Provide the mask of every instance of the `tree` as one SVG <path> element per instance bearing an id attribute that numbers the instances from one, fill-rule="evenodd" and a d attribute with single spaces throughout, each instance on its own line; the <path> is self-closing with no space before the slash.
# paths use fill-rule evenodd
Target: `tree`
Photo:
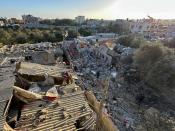
<path id="1" fill-rule="evenodd" d="M 28 41 L 32 43 L 35 43 L 43 41 L 43 37 L 44 37 L 42 32 L 40 30 L 36 29 L 35 31 L 34 29 L 32 33 L 30 33 Z"/>
<path id="2" fill-rule="evenodd" d="M 63 40 L 63 37 L 60 31 L 56 31 L 55 33 L 56 41 L 59 42 Z"/>
<path id="3" fill-rule="evenodd" d="M 73 20 L 69 19 L 60 19 L 62 20 L 58 19 L 55 19 L 54 25 L 59 26 L 74 26 L 75 24 L 75 22 Z"/>
<path id="4" fill-rule="evenodd" d="M 175 65 L 174 67 L 175 63 L 175 55 L 169 55 L 171 56 L 166 56 L 154 63 L 150 69 L 147 75 L 146 76 L 145 80 L 148 84 L 157 89 L 164 89 L 162 88 L 169 89 L 175 89 Z"/>
<path id="5" fill-rule="evenodd" d="M 77 32 L 73 31 L 68 31 L 68 37 L 65 39 L 70 40 L 71 40 L 77 37 Z"/>
<path id="6" fill-rule="evenodd" d="M 117 43 L 121 44 L 125 46 L 134 48 L 138 48 L 142 45 L 148 44 L 147 43 L 144 39 L 143 37 L 139 36 L 130 35 L 126 35 L 121 37 L 117 40 Z"/>
<path id="7" fill-rule="evenodd" d="M 16 40 L 14 40 L 18 43 L 22 44 L 27 42 L 27 35 L 26 34 L 21 32 L 22 33 L 20 33 L 16 36 Z"/>
<path id="8" fill-rule="evenodd" d="M 9 44 L 9 40 L 11 37 L 9 33 L 3 29 L 0 29 L 0 42 L 5 44 Z"/>
<path id="9" fill-rule="evenodd" d="M 174 52 L 173 50 L 166 47 L 161 43 L 150 43 L 149 45 L 145 45 L 139 48 L 137 52 L 135 53 L 134 60 L 135 65 L 137 66 L 140 72 L 140 77 L 146 82 L 153 87 L 157 88 L 162 87 L 168 87 L 168 86 L 172 88 L 174 86 L 175 88 L 175 83 L 173 82 L 175 78 L 175 69 L 173 65 L 174 63 L 175 65 L 175 57 Z"/>
<path id="10" fill-rule="evenodd" d="M 110 23 L 107 28 L 108 28 L 108 32 L 112 32 L 118 34 L 128 34 L 129 32 L 129 28 L 128 28 L 123 25 L 118 24 L 116 23 L 114 24 Z"/>
<path id="11" fill-rule="evenodd" d="M 86 28 L 81 28 L 77 31 L 81 34 L 80 35 L 84 36 L 88 36 L 92 35 L 92 31 L 90 29 Z"/>
<path id="12" fill-rule="evenodd" d="M 163 41 L 164 45 L 170 48 L 175 48 L 175 38 L 171 38 L 173 39 Z"/>

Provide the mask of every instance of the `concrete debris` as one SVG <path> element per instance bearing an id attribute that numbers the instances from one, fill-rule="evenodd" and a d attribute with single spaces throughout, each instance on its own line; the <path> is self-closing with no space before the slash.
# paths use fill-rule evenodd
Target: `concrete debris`
<path id="1" fill-rule="evenodd" d="M 54 75 L 49 76 L 43 73 L 45 79 L 44 84 L 39 81 L 35 82 L 30 79 L 31 85 L 28 90 L 15 86 L 13 86 L 14 92 L 14 99 L 11 101 L 10 112 L 8 112 L 9 119 L 16 111 L 13 104 L 20 104 L 21 108 L 17 108 L 17 113 L 19 109 L 21 113 L 16 115 L 20 119 L 10 119 L 5 127 L 6 129 L 8 124 L 12 127 L 12 123 L 16 123 L 15 124 L 14 130 L 41 130 L 45 129 L 50 130 L 76 130 L 80 128 L 82 130 L 87 130 L 89 129 L 94 130 L 96 124 L 95 117 L 85 98 L 84 91 L 81 91 L 81 88 L 75 84 L 73 82 L 65 85 L 60 84 L 56 85 L 55 81 L 53 81 L 53 78 L 59 77 L 59 75 L 56 76 Z M 21 63 L 21 64 L 18 68 L 17 72 L 22 78 L 26 75 L 32 75 L 32 72 L 24 72 L 19 69 L 24 68 L 29 70 L 27 71 L 34 69 L 26 65 Z M 50 75 L 49 71 L 55 71 L 59 69 L 49 66 L 48 65 L 49 69 L 45 70 L 48 67 L 40 65 L 36 65 L 41 69 L 41 68 Z M 66 69 L 64 66 L 59 73 Z M 52 83 L 48 79 L 48 78 L 52 78 Z M 66 72 L 66 75 L 69 76 L 69 72 Z M 67 80 L 71 79 L 68 76 Z M 63 74 L 61 77 L 65 78 Z M 54 70 L 48 70 L 50 69 L 56 69 Z M 25 103 L 21 103 L 21 101 Z"/>
<path id="2" fill-rule="evenodd" d="M 41 95 L 28 91 L 25 90 L 15 86 L 13 86 L 14 90 L 14 95 L 19 98 L 25 102 L 29 103 L 27 102 L 31 101 L 39 100 L 43 99 L 42 95 Z"/>
<path id="3" fill-rule="evenodd" d="M 42 90 L 41 89 L 38 85 L 37 83 L 34 83 L 29 87 L 29 91 L 34 93 L 38 93 Z"/>
<path id="4" fill-rule="evenodd" d="M 6 122 L 4 121 L 0 121 L 0 127 L 3 122 L 5 130 L 78 130 L 88 130 L 111 131 L 115 130 L 128 131 L 148 131 L 146 130 L 155 131 L 172 130 L 175 126 L 175 122 L 173 114 L 175 114 L 173 108 L 165 108 L 160 104 L 159 97 L 142 82 L 139 78 L 137 69 L 132 64 L 132 57 L 135 51 L 135 49 L 118 44 L 116 45 L 114 41 L 108 40 L 97 42 L 86 42 L 79 39 L 72 41 L 65 41 L 61 43 L 51 43 L 47 42 L 34 44 L 27 44 L 11 46 L 6 46 L 1 49 L 0 60 L 1 63 L 0 72 L 6 75 L 0 75 L 0 83 L 12 83 L 11 78 L 16 78 L 15 83 L 8 85 L 10 96 L 6 97 L 4 105 L 9 101 L 9 106 L 6 110 Z M 0 112 L 4 115 L 4 110 Z M 5 87 L 4 84 L 0 88 Z M 14 68 L 16 63 L 16 69 Z"/>
<path id="5" fill-rule="evenodd" d="M 159 122 L 160 124 L 160 113 L 157 109 L 150 107 L 152 108 L 147 109 L 144 114 L 145 119 L 146 123 L 145 123 L 148 129 L 151 130 L 158 130 L 156 128 L 160 127 Z"/>
<path id="6" fill-rule="evenodd" d="M 53 86 L 54 84 L 54 78 L 50 76 L 47 75 L 49 74 L 45 74 L 44 77 L 45 77 L 45 81 L 41 82 L 39 82 L 39 85 L 43 87 L 46 86 Z"/>
<path id="7" fill-rule="evenodd" d="M 21 61 L 15 61 L 16 65 L 14 72 L 16 79 L 15 85 L 13 87 L 13 96 L 11 100 L 6 114 L 7 118 L 7 123 L 3 122 L 5 130 L 93 130 L 97 129 L 97 120 L 99 125 L 103 126 L 102 130 L 115 130 L 115 127 L 110 119 L 106 113 L 96 113 L 90 108 L 89 103 L 85 96 L 84 92 L 81 87 L 74 83 L 79 79 L 74 71 L 74 65 L 72 61 L 74 57 L 79 58 L 79 53 L 75 51 L 70 55 L 68 51 L 76 50 L 76 45 L 74 48 L 71 44 L 69 50 L 58 48 L 60 49 L 53 50 L 54 57 L 50 58 L 48 55 L 48 59 L 44 59 L 37 57 L 43 54 L 49 48 L 37 45 L 20 45 L 22 46 L 11 47 L 11 51 L 9 54 L 18 50 L 24 50 L 23 56 L 25 62 Z M 100 78 L 101 74 L 92 70 L 89 71 L 94 75 L 98 73 Z M 59 62 L 53 63 L 49 61 L 52 59 Z M 38 63 L 46 64 L 44 65 L 36 64 Z M 103 119 L 105 121 L 99 121 L 99 119 Z M 38 56 L 32 56 L 36 53 Z M 49 50 L 53 47 L 50 45 Z M 44 51 L 43 48 L 48 48 Z M 13 63 L 2 62 L 9 64 Z M 95 117 L 98 115 L 100 117 Z M 8 59 L 10 58 L 8 55 Z"/>
<path id="8" fill-rule="evenodd" d="M 79 52 L 79 59 L 74 58 L 72 62 L 73 62 L 77 72 L 79 80 L 77 83 L 81 86 L 88 90 L 92 90 L 97 99 L 101 101 L 105 101 L 106 108 L 108 112 L 111 116 L 114 123 L 118 126 L 119 130 L 125 131 L 126 130 L 136 130 L 140 126 L 143 130 L 147 130 L 142 124 L 146 120 L 142 112 L 147 107 L 143 103 L 145 102 L 146 98 L 144 93 L 142 89 L 143 83 L 138 84 L 140 81 L 137 69 L 131 65 L 133 61 L 132 57 L 134 53 L 135 49 L 118 44 L 115 47 L 112 51 L 104 46 L 99 44 L 91 45 L 85 43 L 83 47 L 77 42 L 77 48 Z M 109 87 L 106 94 L 104 83 L 105 79 L 109 79 Z"/>
<path id="9" fill-rule="evenodd" d="M 57 91 L 56 87 L 52 87 L 54 88 L 51 88 L 47 91 L 46 96 L 50 96 L 59 97 L 59 95 Z"/>

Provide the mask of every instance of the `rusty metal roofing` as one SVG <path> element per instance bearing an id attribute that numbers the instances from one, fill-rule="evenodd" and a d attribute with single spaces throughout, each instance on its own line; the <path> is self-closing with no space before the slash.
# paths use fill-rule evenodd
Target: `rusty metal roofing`
<path id="1" fill-rule="evenodd" d="M 16 129 L 24 130 L 37 131 L 39 130 L 46 131 L 50 130 L 55 131 L 62 130 L 66 131 L 69 130 L 73 130 L 71 131 L 77 130 L 77 127 L 75 126 L 77 121 L 80 120 L 82 121 L 82 128 L 87 129 L 94 126 L 95 125 L 95 121 L 93 117 L 93 112 L 86 101 L 83 91 L 78 91 L 78 92 L 66 94 L 66 95 L 61 96 L 59 103 L 56 107 L 53 103 L 51 103 L 40 101 L 33 102 L 29 104 L 25 105 L 21 112 L 21 116 L 19 121 L 18 121 L 16 125 Z M 45 115 L 45 119 L 43 120 L 36 119 L 37 113 L 45 108 L 48 112 Z"/>

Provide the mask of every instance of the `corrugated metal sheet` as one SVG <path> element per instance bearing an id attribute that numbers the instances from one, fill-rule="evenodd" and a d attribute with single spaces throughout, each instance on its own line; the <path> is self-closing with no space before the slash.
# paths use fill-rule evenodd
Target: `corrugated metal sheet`
<path id="1" fill-rule="evenodd" d="M 13 74 L 14 68 L 15 67 L 9 66 L 1 66 L 0 69 L 0 131 L 4 129 L 3 128 L 5 121 L 4 112 L 8 101 L 12 95 L 12 87 L 14 84 L 15 79 Z"/>
<path id="2" fill-rule="evenodd" d="M 12 88 L 5 88 L 7 89 L 0 90 L 0 103 L 1 101 L 5 101 L 9 100 L 12 95 Z"/>
<path id="3" fill-rule="evenodd" d="M 3 127 L 5 123 L 5 117 L 4 116 L 0 116 L 0 131 L 3 131 Z"/>
<path id="4" fill-rule="evenodd" d="M 54 104 L 41 101 L 34 102 L 24 106 L 24 107 L 21 113 L 21 117 L 19 122 L 18 122 L 16 126 L 17 126 L 16 129 L 28 130 L 33 131 L 37 131 L 39 130 L 46 131 L 50 130 L 55 131 L 61 130 L 60 129 L 65 131 L 70 130 L 75 131 L 73 130 L 77 130 L 75 124 L 77 120 L 84 117 L 85 116 L 89 118 L 90 119 L 89 122 L 93 123 L 94 121 L 94 119 L 92 117 L 93 112 L 87 103 L 83 92 L 81 91 L 79 91 L 79 92 L 67 94 L 68 95 L 64 95 L 60 98 L 59 105 L 60 106 L 54 107 L 53 106 L 53 105 Z M 37 127 L 33 126 L 34 119 L 33 119 L 37 112 L 43 109 L 47 109 L 48 113 L 46 115 L 46 119 L 42 122 L 41 122 L 36 126 Z M 70 116 L 68 117 L 64 117 L 64 112 L 65 112 Z M 86 121 L 84 121 L 85 126 L 86 125 Z"/>
<path id="5" fill-rule="evenodd" d="M 16 78 L 12 77 L 8 79 L 0 82 L 0 116 L 3 116 L 4 111 L 6 107 L 6 105 L 8 101 L 12 95 L 12 91 L 13 93 L 12 88 L 12 87 L 14 84 L 15 79 Z"/>
<path id="6" fill-rule="evenodd" d="M 12 77 L 14 77 L 13 72 L 15 68 L 13 67 L 15 66 L 0 66 L 0 82 L 6 80 L 7 80 Z M 0 86 L 0 88 L 1 88 L 1 87 Z"/>
<path id="7" fill-rule="evenodd" d="M 3 116 L 4 111 L 7 103 L 7 101 L 2 101 L 4 102 L 0 102 L 0 116 Z"/>
<path id="8" fill-rule="evenodd" d="M 10 92 L 12 91 L 9 89 L 12 89 L 12 85 L 13 86 L 15 81 L 15 77 L 11 77 L 5 80 L 1 81 L 0 82 L 0 91 L 3 90 L 7 90 L 5 92 L 11 91 Z M 1 91 L 0 94 L 1 96 Z"/>
<path id="9" fill-rule="evenodd" d="M 13 78 L 11 78 L 0 82 L 0 115 L 2 114 L 2 110 L 3 112 L 7 101 L 9 100 L 12 95 L 13 90 L 12 87 L 14 84 L 15 79 Z"/>
<path id="10" fill-rule="evenodd" d="M 0 116 L 2 116 L 6 107 L 6 105 L 8 101 L 12 95 L 12 88 L 5 88 L 7 89 L 0 90 Z"/>

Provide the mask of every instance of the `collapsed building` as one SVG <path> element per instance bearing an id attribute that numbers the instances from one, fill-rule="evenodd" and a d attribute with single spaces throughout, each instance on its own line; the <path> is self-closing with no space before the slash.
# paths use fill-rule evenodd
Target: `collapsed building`
<path id="1" fill-rule="evenodd" d="M 162 110 L 156 110 L 166 104 L 159 104 L 160 100 L 155 92 L 140 81 L 137 69 L 132 64 L 132 57 L 135 50 L 132 48 L 124 46 L 120 44 L 115 44 L 115 40 L 107 40 L 94 42 L 77 39 L 73 41 L 65 41 L 61 43 L 44 43 L 17 45 L 12 48 L 8 47 L 7 46 L 5 54 L 1 56 L 0 79 L 0 130 L 6 130 L 10 131 L 17 130 L 93 130 L 108 131 L 118 130 L 114 127 L 113 122 L 121 131 L 130 130 L 160 130 L 158 131 L 170 130 L 174 128 L 170 126 L 174 121 L 174 117 L 171 117 L 174 110 L 168 105 L 169 109 L 165 107 L 165 112 L 159 112 Z M 89 92 L 89 90 L 94 92 Z"/>
<path id="2" fill-rule="evenodd" d="M 15 61 L 16 65 L 14 69 L 14 63 L 11 63 L 14 70 L 9 70 L 11 73 L 9 77 L 4 80 L 0 83 L 0 98 L 0 130 L 12 131 L 17 130 L 60 130 L 102 130 L 106 131 L 107 130 L 112 131 L 117 130 L 110 119 L 107 114 L 103 112 L 103 103 L 98 102 L 92 92 L 86 91 L 76 84 L 78 78 L 72 67 L 71 58 L 64 48 L 61 52 L 59 48 L 59 50 L 55 50 L 51 53 L 45 50 L 40 51 L 36 50 L 30 52 L 30 51 L 25 52 L 23 61 Z M 58 58 L 61 59 L 61 62 L 57 62 Z"/>

